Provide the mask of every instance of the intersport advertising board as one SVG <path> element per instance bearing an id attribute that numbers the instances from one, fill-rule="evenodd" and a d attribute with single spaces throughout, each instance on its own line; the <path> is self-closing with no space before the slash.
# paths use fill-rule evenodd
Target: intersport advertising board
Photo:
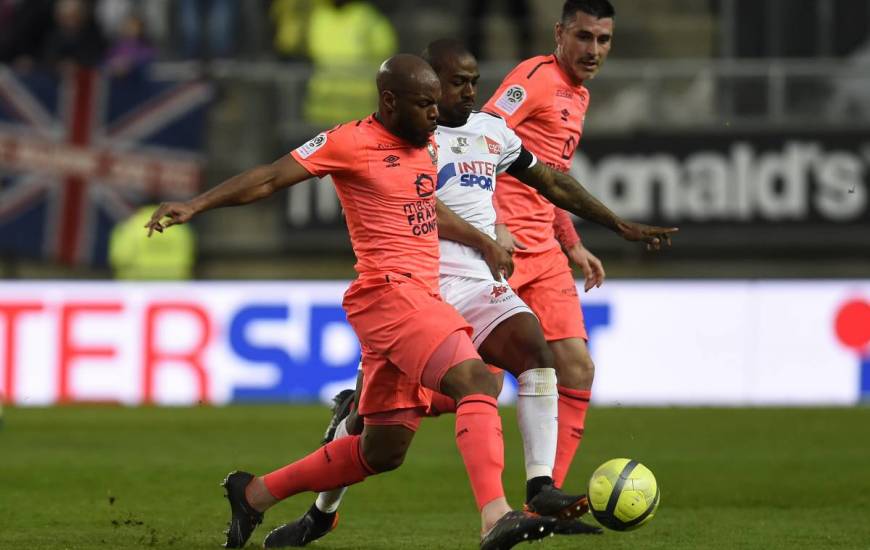
<path id="1" fill-rule="evenodd" d="M 177 405 L 220 404 L 239 402 L 295 402 L 325 400 L 354 381 L 360 348 L 339 304 L 347 282 L 266 282 L 138 284 L 103 282 L 5 282 L 0 288 L 0 392 L 7 403 L 30 406 L 83 402 Z M 645 405 L 850 405 L 870 396 L 870 281 L 758 282 L 619 282 L 582 296 L 592 353 L 597 365 L 593 399 L 600 404 Z M 513 387 L 508 385 L 502 400 L 511 401 Z"/>

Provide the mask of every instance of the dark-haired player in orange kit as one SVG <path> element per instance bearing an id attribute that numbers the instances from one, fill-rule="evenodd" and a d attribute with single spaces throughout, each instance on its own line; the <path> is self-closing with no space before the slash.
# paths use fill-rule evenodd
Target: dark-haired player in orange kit
<path id="1" fill-rule="evenodd" d="M 605 274 L 600 261 L 584 248 L 567 213 L 555 207 L 535 190 L 507 174 L 501 177 L 495 198 L 501 224 L 505 224 L 511 235 L 500 231 L 500 242 L 514 252 L 515 271 L 508 282 L 538 317 L 555 360 L 559 392 L 557 453 L 553 476 L 556 485 L 561 488 L 583 435 L 594 375 L 594 366 L 589 353 L 581 308 L 568 258 L 580 267 L 585 275 L 585 291 L 603 284 Z M 524 60 L 510 72 L 483 109 L 503 117 L 535 157 L 558 171 L 568 172 L 577 146 L 582 136 L 583 123 L 589 103 L 589 92 L 582 84 L 595 76 L 606 59 L 611 47 L 615 11 L 609 0 L 569 0 L 564 3 L 560 19 L 555 26 L 555 53 Z"/>

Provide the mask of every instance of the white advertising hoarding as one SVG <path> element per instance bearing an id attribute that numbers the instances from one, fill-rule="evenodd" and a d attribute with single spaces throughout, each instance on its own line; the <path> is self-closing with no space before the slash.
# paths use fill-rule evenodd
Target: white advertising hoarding
<path id="1" fill-rule="evenodd" d="M 307 401 L 328 399 L 336 390 L 353 384 L 360 349 L 340 307 L 345 282 L 123 283 L 121 282 L 5 282 L 0 289 L 0 393 L 5 401 L 22 405 L 88 402 L 189 405 L 203 403 Z M 668 282 L 612 282 L 581 296 L 597 372 L 592 399 L 598 403 L 633 405 L 851 405 L 870 395 L 870 281 L 716 282 L 672 281 Z"/>

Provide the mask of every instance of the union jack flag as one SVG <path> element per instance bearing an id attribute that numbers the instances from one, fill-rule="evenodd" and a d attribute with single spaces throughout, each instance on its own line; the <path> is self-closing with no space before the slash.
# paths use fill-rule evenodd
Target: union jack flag
<path id="1" fill-rule="evenodd" d="M 203 162 L 201 151 L 206 111 L 213 94 L 211 85 L 196 81 L 154 81 L 142 78 L 113 78 L 87 68 L 59 76 L 47 74 L 19 75 L 0 65 L 0 253 L 49 258 L 68 264 L 105 265 L 110 229 L 144 202 L 189 197 L 198 190 Z"/>

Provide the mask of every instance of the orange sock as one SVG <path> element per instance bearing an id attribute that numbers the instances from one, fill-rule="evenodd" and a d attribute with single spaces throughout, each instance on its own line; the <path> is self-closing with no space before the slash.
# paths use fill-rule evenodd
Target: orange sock
<path id="1" fill-rule="evenodd" d="M 474 394 L 464 398 L 457 404 L 455 430 L 457 445 L 463 458 L 477 504 L 480 509 L 493 500 L 504 496 L 501 476 L 504 466 L 504 449 L 501 420 L 497 410 L 497 399 L 481 394 Z"/>
<path id="2" fill-rule="evenodd" d="M 269 492 L 277 499 L 283 499 L 305 491 L 321 492 L 355 484 L 376 473 L 366 464 L 361 451 L 361 437 L 357 435 L 336 439 L 299 460 L 264 476 L 264 482 Z"/>
<path id="3" fill-rule="evenodd" d="M 437 392 L 433 392 L 430 406 L 427 412 L 427 416 L 435 417 L 444 414 L 448 414 L 455 413 L 457 406 L 454 399 L 446 395 Z"/>
<path id="4" fill-rule="evenodd" d="M 553 476 L 555 485 L 561 488 L 569 470 L 570 466 L 584 433 L 585 418 L 591 395 L 591 390 L 576 390 L 557 385 L 559 395 L 558 402 L 558 429 L 557 448 Z"/>

